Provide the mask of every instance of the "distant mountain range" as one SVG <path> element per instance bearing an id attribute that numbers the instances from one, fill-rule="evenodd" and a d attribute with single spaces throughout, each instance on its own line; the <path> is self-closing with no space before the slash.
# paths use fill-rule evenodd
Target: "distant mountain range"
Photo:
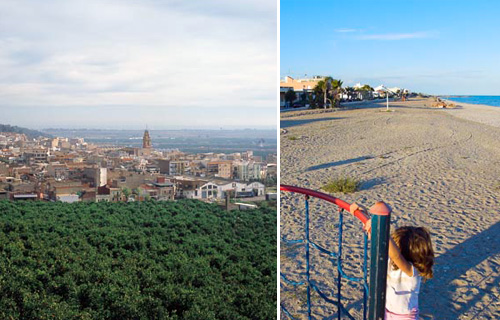
<path id="1" fill-rule="evenodd" d="M 24 134 L 29 138 L 31 139 L 39 137 L 39 136 L 52 138 L 54 136 L 39 131 L 21 127 L 8 125 L 0 124 L 0 132 L 10 132 L 15 133 Z"/>

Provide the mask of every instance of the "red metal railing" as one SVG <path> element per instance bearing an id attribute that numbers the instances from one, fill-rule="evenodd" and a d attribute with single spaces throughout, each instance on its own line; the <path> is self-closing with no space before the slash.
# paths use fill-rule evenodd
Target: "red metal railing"
<path id="1" fill-rule="evenodd" d="M 294 186 L 284 185 L 280 185 L 280 190 L 283 191 L 294 192 L 303 194 L 322 199 L 328 202 L 334 203 L 336 205 L 349 212 L 351 204 L 327 194 L 320 192 L 298 187 Z M 369 216 L 368 216 L 363 212 L 359 210 L 354 211 L 354 216 L 360 220 L 364 224 L 369 220 Z"/>

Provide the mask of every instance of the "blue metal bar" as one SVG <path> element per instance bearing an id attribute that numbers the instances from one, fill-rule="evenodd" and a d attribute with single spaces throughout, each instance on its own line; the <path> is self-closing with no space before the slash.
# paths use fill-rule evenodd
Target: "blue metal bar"
<path id="1" fill-rule="evenodd" d="M 338 246 L 338 255 L 337 259 L 338 275 L 338 282 L 337 286 L 338 296 L 338 305 L 341 306 L 341 285 L 342 275 L 340 271 L 341 270 L 342 256 L 342 243 L 343 221 L 343 209 L 339 208 L 339 225 Z M 338 311 L 338 320 L 341 320 L 341 309 L 339 306 Z"/>
<path id="2" fill-rule="evenodd" d="M 283 237 L 281 240 L 286 243 L 290 244 L 303 243 L 304 241 L 303 239 L 289 240 L 285 238 L 287 237 Z"/>
<path id="3" fill-rule="evenodd" d="M 309 204 L 308 202 L 309 196 L 306 195 L 305 200 L 305 212 L 306 216 L 305 220 L 306 226 L 305 225 L 306 241 L 306 265 L 307 287 L 307 302 L 308 316 L 310 320 L 311 318 L 311 309 L 310 288 L 311 284 L 310 279 L 310 263 L 309 258 L 310 260 L 309 245 L 310 241 L 309 232 Z"/>
<path id="4" fill-rule="evenodd" d="M 335 305 L 338 306 L 338 302 L 335 301 L 327 297 L 315 284 L 311 284 L 311 286 L 320 296 L 322 298 L 327 302 Z"/>
<path id="5" fill-rule="evenodd" d="M 343 314 L 347 315 L 349 319 L 354 320 L 355 320 L 353 316 L 348 312 L 342 304 L 339 305 L 338 302 L 335 301 L 327 297 L 316 285 L 312 284 L 311 285 L 312 287 L 320 296 L 322 298 L 327 302 L 329 303 L 337 306 L 342 310 Z"/>
<path id="6" fill-rule="evenodd" d="M 310 243 L 313 247 L 326 254 L 333 257 L 334 258 L 336 258 L 336 253 L 330 251 L 318 245 L 312 241 L 310 241 Z"/>
<path id="7" fill-rule="evenodd" d="M 367 320 L 367 299 L 369 288 L 368 290 L 367 271 L 367 250 L 368 238 L 366 233 L 364 233 L 364 251 L 363 268 L 364 282 L 363 287 L 364 285 L 363 302 L 363 320 Z"/>
<path id="8" fill-rule="evenodd" d="M 356 282 L 360 282 L 365 279 L 363 278 L 365 277 L 353 277 L 347 276 L 343 270 L 342 266 L 341 264 L 337 264 L 337 267 L 339 271 L 339 273 L 342 277 L 343 278 L 349 281 Z"/>
<path id="9" fill-rule="evenodd" d="M 302 285 L 305 283 L 303 282 L 296 282 L 288 279 L 284 274 L 280 272 L 280 277 L 288 284 L 292 285 L 293 286 L 297 286 Z"/>
<path id="10" fill-rule="evenodd" d="M 295 320 L 296 318 L 292 316 L 290 312 L 282 305 L 284 304 L 280 304 L 281 309 L 290 319 Z"/>

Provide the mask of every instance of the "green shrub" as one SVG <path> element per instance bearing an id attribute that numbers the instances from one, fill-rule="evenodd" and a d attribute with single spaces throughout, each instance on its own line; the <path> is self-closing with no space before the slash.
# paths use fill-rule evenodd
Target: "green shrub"
<path id="1" fill-rule="evenodd" d="M 352 193 L 360 190 L 361 184 L 362 184 L 360 180 L 352 178 L 346 177 L 342 177 L 333 180 L 329 182 L 324 186 L 321 189 L 329 193 L 335 193 L 339 192 L 344 193 Z"/>

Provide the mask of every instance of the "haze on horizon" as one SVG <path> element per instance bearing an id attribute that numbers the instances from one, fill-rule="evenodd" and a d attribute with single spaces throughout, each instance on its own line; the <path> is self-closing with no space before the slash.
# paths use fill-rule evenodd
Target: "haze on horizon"
<path id="1" fill-rule="evenodd" d="M 418 92 L 439 95 L 500 95 L 500 68 L 499 59 L 500 43 L 496 40 L 500 31 L 498 16 L 500 1 L 480 1 L 383 0 L 375 2 L 364 0 L 340 1 L 311 1 L 306 5 L 300 0 L 282 0 L 280 6 L 280 77 L 289 75 L 295 78 L 317 75 L 325 75 L 344 80 L 344 86 L 352 86 L 359 82 L 375 87 L 381 84 L 391 87 L 396 86 Z"/>
<path id="2" fill-rule="evenodd" d="M 263 0 L 217 0 L 212 2 L 167 0 L 163 1 L 99 0 L 45 0 L 0 1 L 0 123 L 39 129 L 48 128 L 143 129 L 147 126 L 156 129 L 234 129 L 243 128 L 276 129 L 277 21 L 276 2 Z"/>

